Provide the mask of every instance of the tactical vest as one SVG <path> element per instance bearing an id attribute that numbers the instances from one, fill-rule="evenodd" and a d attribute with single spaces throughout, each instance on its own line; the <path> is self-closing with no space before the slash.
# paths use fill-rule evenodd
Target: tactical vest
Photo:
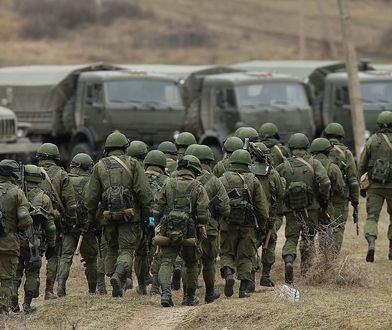
<path id="1" fill-rule="evenodd" d="M 85 191 L 90 178 L 89 176 L 75 176 L 71 174 L 70 173 L 69 178 L 74 190 L 77 209 L 77 215 L 78 225 L 81 226 L 85 225 L 88 220 L 87 221 L 88 215 L 88 210 L 85 201 Z"/>
<path id="2" fill-rule="evenodd" d="M 57 166 L 50 166 L 49 168 L 45 169 L 55 189 L 58 189 L 57 193 L 61 199 L 61 193 L 59 189 L 59 184 L 61 181 L 61 174 L 62 168 L 61 168 Z M 50 184 L 47 180 L 43 180 L 40 185 L 40 186 L 49 197 L 51 199 L 52 203 L 54 209 L 60 212 L 62 212 L 61 205 L 60 207 L 59 202 Z"/>
<path id="3" fill-rule="evenodd" d="M 7 233 L 12 232 L 13 232 L 11 227 L 10 229 L 10 225 L 7 220 L 7 199 L 9 191 L 11 187 L 11 184 L 7 183 L 0 183 L 0 237 L 4 237 Z M 15 230 L 16 232 L 16 228 L 14 228 Z"/>
<path id="4" fill-rule="evenodd" d="M 378 133 L 372 137 L 372 152 L 368 167 L 368 175 L 371 180 L 382 184 L 391 183 L 392 181 L 392 147 L 390 139 L 391 134 L 382 133 Z"/>

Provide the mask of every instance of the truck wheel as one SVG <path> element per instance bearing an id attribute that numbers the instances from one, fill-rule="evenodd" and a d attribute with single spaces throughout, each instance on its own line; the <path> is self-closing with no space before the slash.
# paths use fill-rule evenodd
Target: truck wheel
<path id="1" fill-rule="evenodd" d="M 79 143 L 74 146 L 71 152 L 71 159 L 69 160 L 73 160 L 72 159 L 76 154 L 81 153 L 85 153 L 91 156 L 93 154 L 91 146 L 87 143 Z"/>

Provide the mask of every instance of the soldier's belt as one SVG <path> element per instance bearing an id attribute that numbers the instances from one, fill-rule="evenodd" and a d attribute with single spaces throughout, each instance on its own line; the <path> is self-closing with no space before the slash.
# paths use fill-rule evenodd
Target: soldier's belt
<path id="1" fill-rule="evenodd" d="M 103 216 L 104 222 L 121 221 L 128 221 L 133 219 L 134 217 L 134 210 L 133 208 L 129 208 L 121 211 L 110 211 L 106 210 L 103 212 Z"/>
<path id="2" fill-rule="evenodd" d="M 181 245 L 185 247 L 195 247 L 197 244 L 197 239 L 195 238 L 190 238 L 184 239 L 178 244 L 177 242 L 173 242 L 170 238 L 164 236 L 158 235 L 153 238 L 153 242 L 154 246 L 166 247 L 168 246 L 177 245 Z"/>

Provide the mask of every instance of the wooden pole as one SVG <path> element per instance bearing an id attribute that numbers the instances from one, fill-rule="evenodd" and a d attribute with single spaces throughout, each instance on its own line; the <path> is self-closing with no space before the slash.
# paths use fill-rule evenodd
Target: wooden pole
<path id="1" fill-rule="evenodd" d="M 358 77 L 358 66 L 355 47 L 352 39 L 351 22 L 348 5 L 346 0 L 338 0 L 338 4 L 340 13 L 342 32 L 348 78 L 348 83 L 350 99 L 350 104 L 352 124 L 356 157 L 359 158 L 361 149 L 365 142 L 365 128 L 363 108 L 361 98 L 360 83 Z"/>

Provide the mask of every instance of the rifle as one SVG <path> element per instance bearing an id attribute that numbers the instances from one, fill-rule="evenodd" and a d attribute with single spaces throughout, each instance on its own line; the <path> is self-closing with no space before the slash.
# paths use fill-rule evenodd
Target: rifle
<path id="1" fill-rule="evenodd" d="M 359 235 L 359 224 L 358 219 L 359 221 L 358 214 L 358 206 L 354 206 L 353 209 L 353 221 L 356 226 L 356 233 L 358 237 Z"/>
<path id="2" fill-rule="evenodd" d="M 83 241 L 84 235 L 82 232 L 79 237 L 76 249 L 74 254 L 77 255 L 79 255 L 81 247 Z"/>
<path id="3" fill-rule="evenodd" d="M 270 164 L 269 164 L 269 160 L 266 153 L 262 151 L 253 143 L 249 141 L 249 138 L 245 138 L 243 149 L 248 151 L 255 160 L 257 162 L 263 164 L 268 163 L 266 164 L 272 165 Z"/>
<path id="4" fill-rule="evenodd" d="M 29 244 L 30 254 L 30 258 L 29 262 L 32 263 L 36 262 L 41 260 L 41 259 L 38 240 L 35 234 L 33 223 L 25 232 L 26 237 L 28 238 Z"/>
<path id="5" fill-rule="evenodd" d="M 217 215 L 216 209 L 220 207 L 222 202 L 218 195 L 215 195 L 211 200 L 210 198 L 209 204 L 209 208 L 211 215 L 215 220 Z"/>

